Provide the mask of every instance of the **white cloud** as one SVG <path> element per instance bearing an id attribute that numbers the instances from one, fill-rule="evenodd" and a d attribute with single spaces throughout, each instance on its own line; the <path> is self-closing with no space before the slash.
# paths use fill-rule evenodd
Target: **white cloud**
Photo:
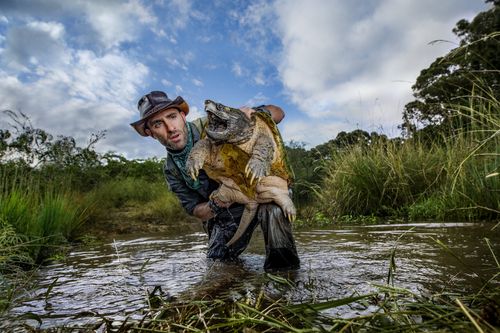
<path id="1" fill-rule="evenodd" d="M 184 90 L 181 85 L 175 85 L 175 90 L 177 95 L 181 95 Z"/>
<path id="2" fill-rule="evenodd" d="M 238 62 L 234 62 L 232 66 L 232 72 L 238 77 L 244 76 L 243 75 L 244 69 L 242 67 Z"/>
<path id="3" fill-rule="evenodd" d="M 177 28 L 184 28 L 188 22 L 190 15 L 192 11 L 192 2 L 189 0 L 171 0 L 171 4 L 174 8 L 174 12 L 175 16 L 169 19 L 173 22 L 173 25 Z"/>
<path id="4" fill-rule="evenodd" d="M 206 36 L 198 36 L 197 39 L 198 40 L 202 43 L 208 43 L 212 41 L 213 40 L 213 36 L 208 36 L 204 35 Z"/>
<path id="5" fill-rule="evenodd" d="M 200 80 L 196 79 L 192 79 L 192 82 L 195 86 L 199 87 L 203 87 L 204 85 L 204 83 Z"/>
<path id="6" fill-rule="evenodd" d="M 253 78 L 254 82 L 258 85 L 265 85 L 266 83 L 266 79 L 263 73 L 261 72 L 257 72 L 254 76 Z"/>
<path id="7" fill-rule="evenodd" d="M 56 66 L 68 64 L 71 57 L 64 40 L 65 30 L 63 25 L 57 22 L 50 22 L 34 21 L 23 26 L 19 26 L 8 30 L 4 42 L 5 48 L 3 54 L 2 63 L 14 70 L 28 71 L 35 66 Z"/>
<path id="8" fill-rule="evenodd" d="M 134 40 L 138 34 L 138 23 L 145 25 L 150 25 L 154 26 L 157 22 L 157 18 L 151 14 L 151 10 L 147 10 L 142 4 L 137 1 L 129 1 L 125 3 L 110 1 L 85 1 L 81 3 L 86 16 L 86 18 L 95 31 L 99 34 L 101 43 L 108 47 L 113 47 L 118 45 L 123 42 Z"/>
<path id="9" fill-rule="evenodd" d="M 202 117 L 204 117 L 206 116 L 205 112 L 201 110 L 197 107 L 192 105 L 189 105 L 189 113 L 187 117 L 188 122 L 189 121 L 192 121 Z"/>
<path id="10" fill-rule="evenodd" d="M 326 142 L 334 137 L 336 133 L 345 130 L 349 130 L 353 129 L 351 125 L 343 123 L 339 121 L 331 122 L 326 122 L 319 120 L 310 120 L 306 121 L 302 120 L 291 120 L 287 119 L 278 125 L 283 138 L 288 141 L 304 142 L 308 148 L 313 147 L 320 143 Z"/>
<path id="11" fill-rule="evenodd" d="M 274 21 L 274 9 L 272 3 L 264 0 L 258 0 L 253 2 L 243 11 L 230 11 L 229 16 L 236 20 L 242 28 L 243 34 L 237 33 L 234 36 L 237 42 L 245 46 L 255 54 L 264 57 L 269 54 L 270 49 L 268 44 L 272 37 L 269 32 L 273 29 L 272 24 L 268 23 Z"/>
<path id="12" fill-rule="evenodd" d="M 451 44 L 427 45 L 434 39 L 456 40 L 451 31 L 458 19 L 474 14 L 464 10 L 465 0 L 460 7 L 456 1 L 436 1 L 427 0 L 418 2 L 391 0 L 372 2 L 361 1 L 347 2 L 339 0 L 334 1 L 306 0 L 289 2 L 280 0 L 276 2 L 275 7 L 278 18 L 278 30 L 283 46 L 283 51 L 279 66 L 279 72 L 286 93 L 302 112 L 312 118 L 335 121 L 346 116 L 351 124 L 358 124 L 362 127 L 379 126 L 390 128 L 401 122 L 402 107 L 411 99 L 411 86 L 422 69 L 427 67 L 432 61 L 452 48 Z M 320 124 L 312 124 L 317 132 Z M 293 131 L 289 129 L 288 133 L 292 135 Z"/>
<path id="13" fill-rule="evenodd" d="M 174 84 L 170 81 L 165 79 L 162 79 L 161 82 L 164 86 L 169 87 L 173 85 Z"/>
<path id="14" fill-rule="evenodd" d="M 36 21 L 32 22 L 30 22 L 27 26 L 34 29 L 34 30 L 38 30 L 47 33 L 52 39 L 56 40 L 60 39 L 64 37 L 64 32 L 65 30 L 63 25 L 57 22 L 47 22 Z"/>
<path id="15" fill-rule="evenodd" d="M 30 115 L 35 125 L 55 134 L 61 134 L 73 136 L 82 144 L 91 134 L 101 130 L 110 129 L 127 124 L 136 117 L 135 98 L 138 94 L 140 88 L 147 78 L 148 70 L 143 64 L 132 61 L 122 54 L 117 52 L 104 55 L 100 57 L 89 51 L 74 51 L 74 55 L 67 65 L 54 66 L 43 71 L 43 75 L 34 77 L 30 82 L 22 82 L 16 75 L 0 72 L 0 110 L 7 109 L 24 112 Z M 106 141 L 109 146 L 120 145 L 120 142 L 112 142 L 112 136 Z"/>
<path id="16" fill-rule="evenodd" d="M 100 46 L 108 49 L 116 47 L 123 43 L 136 40 L 140 33 L 146 29 L 151 31 L 160 37 L 167 37 L 170 41 L 175 41 L 175 34 L 177 30 L 184 27 L 189 18 L 189 5 L 177 3 L 170 4 L 169 12 L 176 21 L 176 25 L 168 24 L 168 32 L 156 15 L 157 11 L 153 10 L 153 5 L 146 4 L 138 0 L 130 0 L 124 1 L 118 0 L 98 1 L 100 0 L 74 1 L 57 0 L 41 1 L 17 0 L 16 5 L 4 4 L 3 9 L 6 13 L 11 14 L 28 22 L 34 17 L 42 17 L 54 19 L 69 18 L 73 20 L 87 22 L 83 25 L 78 25 L 79 32 L 85 35 L 80 37 L 90 43 L 98 42 Z M 6 19 L 8 24 L 8 18 L 3 15 Z"/>
<path id="17" fill-rule="evenodd" d="M 173 57 L 168 57 L 167 56 L 166 61 L 172 68 L 179 68 L 186 71 L 188 70 L 188 66 L 187 68 L 186 64 L 182 63 L 177 59 Z"/>
<path id="18" fill-rule="evenodd" d="M 266 97 L 262 92 L 257 93 L 257 94 L 247 101 L 245 105 L 251 107 L 259 106 L 260 105 L 265 104 L 265 103 L 268 99 L 267 95 Z"/>
<path id="19" fill-rule="evenodd" d="M 458 19 L 472 17 L 477 11 L 465 11 L 470 0 L 416 1 L 385 0 L 348 2 L 339 0 L 254 1 L 229 15 L 240 27 L 230 32 L 230 41 L 245 52 L 236 59 L 200 56 L 201 52 L 190 43 L 187 50 L 180 30 L 190 31 L 189 23 L 209 23 L 229 7 L 227 2 L 219 2 L 218 6 L 199 6 L 210 9 L 207 13 L 198 11 L 194 2 L 181 0 L 148 2 L 137 0 L 40 1 L 18 0 L 14 3 L 0 2 L 2 34 L 0 40 L 0 107 L 24 111 L 31 114 L 35 124 L 56 134 L 72 135 L 81 141 L 100 129 L 109 129 L 107 138 L 98 147 L 127 153 L 128 157 L 163 155 L 163 148 L 154 141 L 141 138 L 127 124 L 137 119 L 136 100 L 150 84 L 160 83 L 178 95 L 193 96 L 193 100 L 201 99 L 186 88 L 161 77 L 164 72 L 186 83 L 190 80 L 196 86 L 203 86 L 204 74 L 188 72 L 191 67 L 212 70 L 225 70 L 230 63 L 232 73 L 250 83 L 272 89 L 277 76 L 283 85 L 282 95 L 302 111 L 302 120 L 290 113 L 282 124 L 284 137 L 316 145 L 332 138 L 337 131 L 382 126 L 389 128 L 400 122 L 402 106 L 411 98 L 411 86 L 419 72 L 438 56 L 450 49 L 452 44 L 427 45 L 434 39 L 454 39 L 451 30 Z M 196 25 L 209 28 L 193 36 L 196 43 L 221 42 L 219 47 L 228 47 L 219 32 L 220 24 Z M 251 106 L 265 103 L 268 97 L 259 92 L 247 102 Z M 202 107 L 191 106 L 190 120 L 203 115 Z M 142 41 L 158 42 L 158 48 L 142 51 Z M 145 66 L 149 61 L 154 71 Z"/>

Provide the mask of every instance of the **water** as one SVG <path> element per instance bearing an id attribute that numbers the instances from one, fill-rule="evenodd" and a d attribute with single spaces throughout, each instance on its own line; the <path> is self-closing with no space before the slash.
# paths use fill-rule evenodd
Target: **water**
<path id="1" fill-rule="evenodd" d="M 296 288 L 283 288 L 269 280 L 262 268 L 264 260 L 264 246 L 260 230 L 256 232 L 251 243 L 238 264 L 212 263 L 205 258 L 207 237 L 203 232 L 175 233 L 136 236 L 130 235 L 94 246 L 75 249 L 64 261 L 41 268 L 34 278 L 36 287 L 17 299 L 1 321 L 0 328 L 10 329 L 24 323 L 41 328 L 87 325 L 98 322 L 103 317 L 119 322 L 126 319 L 140 319 L 147 308 L 147 295 L 158 285 L 165 294 L 184 299 L 201 298 L 207 295 L 233 297 L 258 293 L 263 288 L 268 293 L 287 298 L 294 302 L 331 300 L 374 290 L 376 285 L 387 283 L 390 253 L 395 249 L 396 267 L 394 285 L 420 293 L 456 290 L 463 294 L 476 290 L 493 275 L 494 259 L 484 239 L 489 238 L 493 251 L 500 259 L 500 231 L 491 229 L 494 224 L 472 223 L 418 223 L 404 224 L 335 227 L 328 229 L 300 231 L 294 232 L 303 268 L 295 272 L 283 275 L 294 281 Z M 41 324 L 32 319 L 17 317 L 27 313 L 35 314 L 41 320 Z M 338 309 L 340 315 L 349 316 L 355 310 L 347 307 Z M 439 245 L 437 240 L 448 247 L 450 251 Z"/>

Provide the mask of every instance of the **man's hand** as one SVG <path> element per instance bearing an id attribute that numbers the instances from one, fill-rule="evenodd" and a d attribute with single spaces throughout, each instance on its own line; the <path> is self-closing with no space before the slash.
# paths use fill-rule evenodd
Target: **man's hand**
<path id="1" fill-rule="evenodd" d="M 252 108 L 245 106 L 243 106 L 239 108 L 240 110 L 244 112 L 248 119 L 251 119 L 251 115 L 255 112 L 256 112 L 256 110 Z"/>
<path id="2" fill-rule="evenodd" d="M 273 105 L 264 105 L 265 109 L 270 112 L 272 118 L 276 124 L 280 123 L 283 118 L 285 117 L 285 113 L 284 112 L 280 107 Z M 247 106 L 243 106 L 239 108 L 239 109 L 244 112 L 246 116 L 250 119 L 251 119 L 251 117 L 252 113 L 257 112 L 256 110 Z"/>
<path id="3" fill-rule="evenodd" d="M 211 200 L 218 206 L 222 208 L 227 208 L 232 205 L 232 202 L 225 202 L 217 198 L 212 198 Z"/>

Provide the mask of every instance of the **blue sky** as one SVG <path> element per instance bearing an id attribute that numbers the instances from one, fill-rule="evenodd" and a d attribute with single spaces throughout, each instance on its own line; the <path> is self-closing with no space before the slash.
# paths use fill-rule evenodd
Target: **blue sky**
<path id="1" fill-rule="evenodd" d="M 1 0 L 0 5 L 0 110 L 9 109 L 28 113 L 33 124 L 54 134 L 71 135 L 84 145 L 92 133 L 106 129 L 106 136 L 96 147 L 101 151 L 113 151 L 130 158 L 164 157 L 165 150 L 152 139 L 140 137 L 128 124 L 138 119 L 137 100 L 150 90 L 163 90 L 173 98 L 181 94 L 190 106 L 189 120 L 203 115 L 203 100 L 211 99 L 236 107 L 270 103 L 282 106 L 287 116 L 279 126 L 285 141 L 300 141 L 312 147 L 335 137 L 338 132 L 358 129 L 382 132 L 390 136 L 397 136 L 403 107 L 412 97 L 411 86 L 421 70 L 456 46 L 457 40 L 451 31 L 459 19 L 470 19 L 490 7 L 481 0 L 364 0 L 346 1 L 338 0 L 216 1 L 164 0 L 149 1 L 47 0 Z M 0 126 L 4 129 L 9 119 L 1 113 Z M 429 44 L 435 40 L 446 40 L 450 42 Z"/>

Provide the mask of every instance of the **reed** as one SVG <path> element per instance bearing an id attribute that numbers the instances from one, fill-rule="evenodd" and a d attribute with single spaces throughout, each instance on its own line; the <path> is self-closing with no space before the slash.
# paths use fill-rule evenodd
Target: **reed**
<path id="1" fill-rule="evenodd" d="M 89 214 L 89 209 L 85 204 L 78 202 L 77 198 L 72 193 L 46 193 L 40 205 L 37 215 L 36 224 L 39 229 L 39 235 L 44 238 L 55 237 L 61 237 L 66 240 L 72 240 L 77 234 L 78 228 L 79 230 L 87 219 Z"/>
<path id="2" fill-rule="evenodd" d="M 484 289 L 469 296 L 448 292 L 443 292 L 425 296 L 419 295 L 407 289 L 386 285 L 375 285 L 373 292 L 365 294 L 355 294 L 343 298 L 321 302 L 292 304 L 283 299 L 274 300 L 261 293 L 257 295 L 252 295 L 236 300 L 211 299 L 186 301 L 182 302 L 165 298 L 160 295 L 150 295 L 153 307 L 139 323 L 125 321 L 119 328 L 111 326 L 111 320 L 103 321 L 107 331 L 163 332 L 347 332 L 496 332 L 500 324 L 498 299 L 500 295 L 498 288 Z M 332 315 L 338 310 L 342 312 L 341 307 L 355 307 L 358 313 L 345 316 Z"/>
<path id="3" fill-rule="evenodd" d="M 6 173 L 5 169 L 0 169 L 0 177 L 3 181 L 0 191 L 0 231 L 4 240 L 0 243 L 0 252 L 8 254 L 3 262 L 11 262 L 13 243 L 15 251 L 13 255 L 23 259 L 22 263 L 29 265 L 43 260 L 61 245 L 74 238 L 77 234 L 78 230 L 87 219 L 90 212 L 89 207 L 73 193 L 46 183 L 42 186 L 37 176 L 23 171 Z M 18 255 L 19 250 L 25 255 Z"/>
<path id="4" fill-rule="evenodd" d="M 423 219 L 447 219 L 472 220 L 497 218 L 500 214 L 500 128 L 500 103 L 490 95 L 485 98 L 484 93 L 477 97 L 470 97 L 470 104 L 449 105 L 458 118 L 467 121 L 467 130 L 459 130 L 432 143 L 415 138 L 404 141 L 375 142 L 368 146 L 357 146 L 347 150 L 332 152 L 330 160 L 325 161 L 325 180 L 316 192 L 320 209 L 327 215 L 338 217 L 348 215 L 369 215 L 407 217 L 414 220 Z"/>

